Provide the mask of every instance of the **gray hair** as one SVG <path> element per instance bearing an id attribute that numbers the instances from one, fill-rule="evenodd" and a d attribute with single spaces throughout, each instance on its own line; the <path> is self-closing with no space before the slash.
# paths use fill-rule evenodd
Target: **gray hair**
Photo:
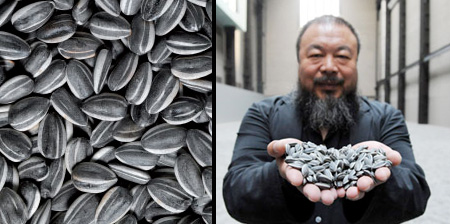
<path id="1" fill-rule="evenodd" d="M 297 39 L 296 52 L 298 63 L 300 60 L 299 53 L 300 47 L 300 43 L 304 33 L 311 25 L 316 24 L 328 24 L 332 23 L 340 25 L 343 25 L 349 28 L 352 33 L 353 33 L 357 40 L 357 52 L 359 56 L 359 54 L 361 45 L 359 36 L 358 34 L 352 25 L 345 20 L 343 18 L 330 15 L 326 15 L 319 17 L 312 20 L 305 24 L 301 30 L 299 35 Z"/>

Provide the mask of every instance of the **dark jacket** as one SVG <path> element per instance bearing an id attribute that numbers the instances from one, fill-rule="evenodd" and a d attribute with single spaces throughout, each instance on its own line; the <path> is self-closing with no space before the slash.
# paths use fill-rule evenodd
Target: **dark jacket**
<path id="1" fill-rule="evenodd" d="M 357 124 L 350 129 L 350 143 L 355 144 L 363 141 L 374 140 L 384 143 L 400 153 L 402 157 L 401 164 L 391 169 L 391 176 L 387 182 L 376 187 L 365 195 L 363 199 L 356 201 L 351 201 L 344 199 L 338 199 L 330 206 L 326 206 L 321 203 L 313 203 L 306 199 L 299 191 L 280 176 L 274 158 L 267 154 L 267 146 L 271 141 L 286 138 L 296 138 L 306 142 L 308 139 L 301 139 L 302 133 L 302 126 L 297 117 L 292 100 L 292 94 L 284 96 L 275 97 L 253 104 L 244 117 L 237 138 L 231 164 L 224 179 L 223 194 L 227 209 L 231 216 L 242 222 L 249 223 L 315 223 L 316 218 L 320 217 L 322 223 L 397 223 L 417 217 L 424 213 L 430 192 L 423 170 L 415 161 L 406 125 L 402 113 L 388 104 L 361 98 Z"/>

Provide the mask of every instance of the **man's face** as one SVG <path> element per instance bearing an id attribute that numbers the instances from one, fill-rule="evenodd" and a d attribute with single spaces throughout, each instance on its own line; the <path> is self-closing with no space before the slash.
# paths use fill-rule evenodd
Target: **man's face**
<path id="1" fill-rule="evenodd" d="M 323 99 L 327 96 L 332 96 L 336 98 L 340 97 L 344 94 L 356 89 L 357 79 L 357 40 L 349 28 L 343 25 L 331 23 L 332 24 L 312 24 L 305 32 L 301 40 L 299 56 L 300 60 L 298 73 L 302 89 L 309 91 L 315 94 L 318 98 Z"/>

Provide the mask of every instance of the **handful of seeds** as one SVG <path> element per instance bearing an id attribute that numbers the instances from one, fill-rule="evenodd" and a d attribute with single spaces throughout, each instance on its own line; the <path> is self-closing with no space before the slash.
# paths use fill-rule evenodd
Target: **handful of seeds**
<path id="1" fill-rule="evenodd" d="M 356 185 L 358 178 L 364 175 L 368 176 L 375 180 L 375 170 L 381 167 L 391 167 L 392 162 L 387 159 L 385 152 L 381 149 L 370 149 L 366 146 L 362 146 L 354 150 L 350 144 L 339 149 L 329 148 L 323 145 L 317 145 L 311 142 L 304 142 L 301 144 L 295 143 L 287 144 L 285 149 L 286 155 L 285 162 L 292 167 L 300 169 L 304 178 L 303 185 L 309 183 L 313 183 L 321 189 L 340 188 L 348 189 L 350 187 Z"/>

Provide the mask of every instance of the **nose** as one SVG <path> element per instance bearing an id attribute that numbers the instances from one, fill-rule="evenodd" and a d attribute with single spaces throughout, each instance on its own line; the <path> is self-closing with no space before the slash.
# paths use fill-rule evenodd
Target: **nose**
<path id="1" fill-rule="evenodd" d="M 333 57 L 330 55 L 328 55 L 323 58 L 323 60 L 324 60 L 322 65 L 320 69 L 322 73 L 337 73 L 338 70 Z"/>

